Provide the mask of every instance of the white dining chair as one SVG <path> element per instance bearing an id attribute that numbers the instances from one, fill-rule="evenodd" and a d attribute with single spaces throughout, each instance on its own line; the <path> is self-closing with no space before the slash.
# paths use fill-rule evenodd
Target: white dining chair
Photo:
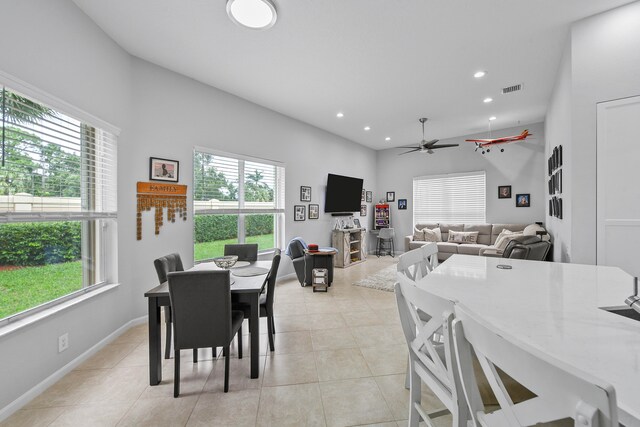
<path id="1" fill-rule="evenodd" d="M 422 419 L 428 426 L 433 426 L 432 419 L 451 412 L 453 420 L 452 426 L 466 426 L 469 415 L 457 374 L 451 331 L 451 324 L 453 320 L 453 303 L 419 288 L 409 279 L 399 275 L 395 288 L 395 292 L 403 331 L 406 339 L 409 351 L 410 403 L 409 423 L 410 427 L 417 427 Z M 447 409 L 429 412 L 423 406 L 421 400 L 421 387 L 423 381 L 444 405 Z M 440 329 L 444 340 L 441 344 L 432 342 L 432 335 Z M 429 313 L 429 320 L 423 319 L 422 313 Z"/>
<path id="2" fill-rule="evenodd" d="M 574 418 L 576 427 L 618 427 L 618 421 L 615 390 L 612 386 L 555 359 L 541 351 L 528 346 L 502 331 L 497 330 L 463 306 L 456 304 L 453 325 L 454 346 L 459 376 L 471 417 L 471 425 L 484 427 L 501 426 L 527 426 L 569 418 Z M 478 394 L 478 388 L 472 364 L 472 348 L 476 355 L 481 367 L 501 408 L 487 414 Z M 514 404 L 497 371 L 497 367 L 534 393 L 537 397 Z"/>
<path id="3" fill-rule="evenodd" d="M 406 252 L 399 256 L 399 260 L 397 266 L 397 271 L 405 275 L 414 282 L 424 277 L 439 265 L 437 257 L 438 249 L 436 242 L 432 242 L 426 244 L 419 248 Z"/>

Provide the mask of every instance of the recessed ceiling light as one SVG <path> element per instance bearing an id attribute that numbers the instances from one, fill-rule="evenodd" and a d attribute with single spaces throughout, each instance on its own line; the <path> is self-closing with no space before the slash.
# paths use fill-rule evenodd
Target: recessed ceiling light
<path id="1" fill-rule="evenodd" d="M 490 118 L 489 116 L 489 121 L 493 121 L 497 119 L 497 117 L 495 116 L 491 116 Z"/>
<path id="2" fill-rule="evenodd" d="M 241 26 L 252 29 L 267 29 L 271 27 L 275 24 L 277 17 L 276 9 L 271 0 L 227 0 L 226 10 L 228 15 L 233 22 Z"/>
<path id="3" fill-rule="evenodd" d="M 336 116 L 337 118 L 341 118 L 344 117 L 344 114 L 341 112 L 337 113 Z"/>
<path id="4" fill-rule="evenodd" d="M 385 140 L 385 141 L 389 141 L 392 139 L 390 137 L 386 137 Z"/>
<path id="5" fill-rule="evenodd" d="M 493 98 L 489 97 L 486 98 L 482 101 L 485 103 L 489 103 L 493 101 Z"/>
<path id="6" fill-rule="evenodd" d="M 474 75 L 475 78 L 481 78 L 485 76 L 487 74 L 486 71 L 477 71 Z"/>
<path id="7" fill-rule="evenodd" d="M 365 131 L 369 131 L 371 129 L 370 126 L 365 126 L 364 129 Z"/>

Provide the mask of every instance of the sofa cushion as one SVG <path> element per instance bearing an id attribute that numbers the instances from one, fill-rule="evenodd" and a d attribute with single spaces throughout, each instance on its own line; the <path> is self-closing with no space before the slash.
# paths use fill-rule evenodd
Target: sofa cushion
<path id="1" fill-rule="evenodd" d="M 430 242 L 420 241 L 410 241 L 409 244 L 409 250 L 417 249 L 420 248 Z"/>
<path id="2" fill-rule="evenodd" d="M 437 244 L 439 253 L 440 252 L 446 253 L 457 254 L 458 252 L 458 248 L 459 244 L 455 243 L 445 242 L 438 242 Z"/>
<path id="3" fill-rule="evenodd" d="M 492 224 L 465 224 L 464 229 L 465 232 L 477 231 L 478 233 L 477 243 L 485 245 L 491 245 L 491 240 Z"/>
<path id="4" fill-rule="evenodd" d="M 477 241 L 478 233 L 477 231 L 467 232 L 461 232 L 450 230 L 448 238 L 448 242 L 457 243 L 464 243 L 475 244 Z"/>
<path id="5" fill-rule="evenodd" d="M 511 240 L 517 237 L 523 236 L 522 232 L 512 232 L 506 229 L 501 232 L 496 241 L 494 246 L 499 250 L 503 251 Z"/>
<path id="6" fill-rule="evenodd" d="M 442 241 L 447 242 L 448 240 L 448 234 L 450 230 L 455 231 L 464 231 L 464 224 L 439 224 L 440 230 L 441 228 L 442 237 Z"/>
<path id="7" fill-rule="evenodd" d="M 521 232 L 529 224 L 493 224 L 491 234 L 491 245 L 495 245 L 497 239 L 500 233 L 505 230 L 513 231 L 517 231 Z"/>
<path id="8" fill-rule="evenodd" d="M 486 245 L 478 244 L 470 244 L 464 243 L 466 244 L 460 244 L 458 247 L 458 254 L 473 255 L 479 255 L 481 249 L 487 248 L 487 246 Z"/>
<path id="9" fill-rule="evenodd" d="M 440 228 L 436 228 L 432 230 L 427 228 L 425 228 L 424 230 L 423 228 L 424 237 L 424 241 L 429 242 L 438 242 L 442 241 L 441 231 Z"/>

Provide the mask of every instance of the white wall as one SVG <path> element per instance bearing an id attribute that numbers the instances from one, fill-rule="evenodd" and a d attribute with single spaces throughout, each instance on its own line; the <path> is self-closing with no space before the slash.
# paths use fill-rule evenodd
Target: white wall
<path id="1" fill-rule="evenodd" d="M 571 228 L 569 235 L 566 226 L 562 225 L 563 243 L 568 251 L 563 257 L 575 263 L 595 264 L 596 257 L 596 103 L 640 94 L 640 84 L 638 78 L 640 74 L 640 2 L 636 2 L 580 21 L 572 26 L 570 43 L 571 51 L 565 54 L 565 61 L 570 63 L 571 73 L 568 77 L 566 71 L 561 69 L 547 119 L 556 129 L 549 128 L 554 145 L 561 138 L 566 153 L 563 168 L 568 168 L 563 185 L 568 184 L 571 192 L 563 197 L 571 196 L 570 213 L 566 220 Z M 566 106 L 567 84 L 571 84 L 571 104 L 569 113 Z M 559 128 L 569 119 L 571 136 L 567 139 L 567 130 Z"/>
<path id="2" fill-rule="evenodd" d="M 0 70 L 120 128 L 118 162 L 118 185 L 119 287 L 13 333 L 0 337 L 0 418 L 23 403 L 20 397 L 131 320 L 147 314 L 146 302 L 142 294 L 157 283 L 152 259 L 175 250 L 183 254 L 186 263 L 191 264 L 193 253 L 191 208 L 187 220 L 164 225 L 159 236 L 153 234 L 153 213 L 145 213 L 142 241 L 136 241 L 135 185 L 137 181 L 148 181 L 149 156 L 180 160 L 180 183 L 192 186 L 192 154 L 194 145 L 280 161 L 286 163 L 286 239 L 299 235 L 311 242 L 328 245 L 333 222 L 330 216 L 322 213 L 327 172 L 364 178 L 366 189 L 375 190 L 376 170 L 375 151 L 129 56 L 112 41 L 70 1 L 29 0 L 3 3 L 0 30 Z M 293 204 L 299 204 L 299 188 L 302 184 L 313 187 L 311 203 L 320 204 L 321 219 L 293 222 Z M 70 347 L 65 353 L 57 354 L 57 337 L 69 331 Z M 283 273 L 292 272 L 290 261 L 285 256 L 281 265 Z"/>
<path id="3" fill-rule="evenodd" d="M 129 115 L 130 58 L 70 1 L 29 0 L 31 1 L 2 2 L 2 24 L 0 30 L 0 70 L 26 82 L 52 95 L 123 129 L 121 140 L 121 153 L 126 153 L 126 128 Z M 84 304 L 75 306 L 53 316 L 0 339 L 0 408 L 4 407 L 47 377 L 71 361 L 131 319 L 131 294 L 124 277 L 123 286 L 99 296 Z M 66 352 L 57 354 L 57 337 L 65 332 L 69 332 L 70 346 Z"/>
<path id="4" fill-rule="evenodd" d="M 571 142 L 572 134 L 571 108 L 572 104 L 571 65 L 571 45 L 569 39 L 564 50 L 555 85 L 545 121 L 545 131 L 546 139 L 545 160 L 551 156 L 553 148 L 561 145 L 563 149 L 563 186 L 561 195 L 563 202 L 563 219 L 559 219 L 549 215 L 547 208 L 546 219 L 547 228 L 553 237 L 553 261 L 571 262 L 571 230 L 573 210 L 572 205 L 572 177 L 573 162 L 571 162 L 573 145 Z M 551 197 L 547 195 L 547 200 Z"/>
<path id="5" fill-rule="evenodd" d="M 292 119 L 201 83 L 135 58 L 133 70 L 133 114 L 135 118 L 130 129 L 132 139 L 137 142 L 120 165 L 121 191 L 129 202 L 119 206 L 121 234 L 120 248 L 125 257 L 135 260 L 131 274 L 135 295 L 142 295 L 157 279 L 152 263 L 153 259 L 172 251 L 180 251 L 187 266 L 193 262 L 192 219 L 191 211 L 186 222 L 179 221 L 163 226 L 159 236 L 153 235 L 153 213 L 147 213 L 143 220 L 145 228 L 142 241 L 135 241 L 135 182 L 148 179 L 147 165 L 149 156 L 180 160 L 180 183 L 192 186 L 192 154 L 195 146 L 203 147 L 283 162 L 286 168 L 286 227 L 285 243 L 293 237 L 301 236 L 308 242 L 329 246 L 333 219 L 329 214 L 324 214 L 324 192 L 328 172 L 363 178 L 365 187 L 374 189 L 376 176 L 376 159 L 374 151 L 316 128 Z M 293 221 L 293 205 L 310 203 L 300 201 L 300 185 L 312 186 L 312 203 L 320 205 L 320 220 Z M 146 313 L 144 298 L 135 298 L 134 316 Z M 293 273 L 293 269 L 289 257 L 282 257 L 281 274 Z"/>
<path id="6" fill-rule="evenodd" d="M 396 191 L 396 202 L 392 203 L 391 214 L 392 225 L 397 233 L 395 243 L 398 250 L 403 250 L 403 236 L 412 233 L 413 221 L 412 214 L 413 210 L 412 193 L 413 177 L 457 172 L 486 171 L 487 199 L 486 223 L 532 223 L 538 221 L 544 222 L 546 201 L 545 193 L 546 185 L 545 175 L 546 161 L 544 155 L 545 137 L 544 126 L 540 123 L 492 132 L 493 137 L 516 135 L 527 127 L 534 136 L 524 141 L 501 146 L 484 155 L 480 151 L 474 152 L 475 144 L 463 141 L 470 138 L 487 138 L 487 133 L 462 136 L 439 141 L 442 143 L 459 143 L 460 147 L 437 150 L 434 154 L 411 153 L 400 155 L 405 149 L 389 149 L 378 152 L 378 192 L 374 193 L 374 201 L 385 197 L 387 191 Z M 531 193 L 531 208 L 515 208 L 515 197 L 516 193 Z M 498 199 L 498 187 L 502 185 L 512 185 L 512 199 Z M 400 197 L 408 200 L 407 210 L 398 211 L 397 201 Z M 505 152 L 500 152 L 498 148 L 504 148 Z M 411 141 L 404 145 L 412 145 Z M 420 142 L 417 137 L 415 143 Z"/>

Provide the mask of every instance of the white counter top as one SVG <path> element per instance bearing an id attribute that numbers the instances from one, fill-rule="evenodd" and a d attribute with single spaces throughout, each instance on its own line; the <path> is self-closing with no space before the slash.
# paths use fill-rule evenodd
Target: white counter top
<path id="1" fill-rule="evenodd" d="M 624 299 L 632 293 L 633 277 L 617 268 L 461 255 L 453 255 L 426 277 L 419 281 L 418 285 L 437 295 L 465 305 L 497 328 L 513 335 L 554 357 L 606 381 L 615 387 L 620 410 L 619 419 L 627 425 L 640 425 L 640 322 L 601 310 L 599 307 L 624 305 Z M 497 269 L 499 263 L 513 266 L 510 270 Z"/>

